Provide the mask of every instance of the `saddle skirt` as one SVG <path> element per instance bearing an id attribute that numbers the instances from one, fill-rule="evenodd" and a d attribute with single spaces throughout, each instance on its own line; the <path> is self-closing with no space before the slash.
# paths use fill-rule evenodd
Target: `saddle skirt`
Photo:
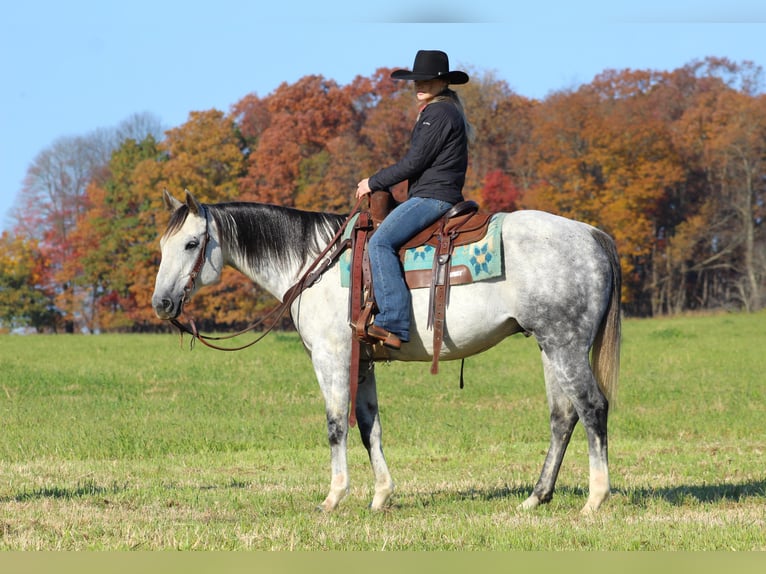
<path id="1" fill-rule="evenodd" d="M 501 276 L 503 272 L 501 244 L 501 232 L 504 213 L 490 215 L 485 234 L 483 229 L 485 221 L 479 216 L 475 224 L 469 223 L 461 229 L 461 235 L 458 235 L 452 255 L 449 281 L 451 285 L 468 284 Z M 399 254 L 405 271 L 405 281 L 410 289 L 431 287 L 434 258 L 437 252 L 437 237 L 432 226 L 410 239 L 401 249 Z M 351 250 L 346 250 L 339 259 L 342 287 L 349 288 L 351 280 Z M 351 234 L 356 220 L 352 220 L 347 227 L 347 237 Z"/>

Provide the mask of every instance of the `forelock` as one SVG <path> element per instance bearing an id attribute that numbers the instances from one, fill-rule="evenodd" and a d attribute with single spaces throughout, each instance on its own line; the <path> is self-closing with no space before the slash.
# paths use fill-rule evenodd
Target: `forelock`
<path id="1" fill-rule="evenodd" d="M 172 214 L 162 238 L 165 239 L 175 234 L 182 228 L 188 217 L 189 213 L 188 205 L 184 204 L 177 209 Z"/>

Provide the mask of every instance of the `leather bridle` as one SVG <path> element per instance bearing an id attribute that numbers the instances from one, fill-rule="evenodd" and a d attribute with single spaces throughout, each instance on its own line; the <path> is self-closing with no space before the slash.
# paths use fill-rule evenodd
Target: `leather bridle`
<path id="1" fill-rule="evenodd" d="M 298 281 L 286 291 L 280 304 L 261 319 L 251 323 L 245 328 L 235 333 L 216 337 L 204 335 L 199 332 L 193 319 L 189 319 L 189 326 L 184 325 L 176 318 L 170 319 L 171 324 L 178 328 L 182 335 L 186 333 L 192 336 L 192 346 L 196 339 L 206 346 L 220 351 L 236 351 L 245 349 L 255 344 L 265 337 L 276 325 L 279 320 L 303 291 L 318 281 L 321 276 L 340 256 L 351 244 L 351 238 L 339 241 L 349 223 L 360 208 L 363 198 L 359 199 L 348 217 L 325 248 L 307 269 Z M 209 241 L 209 220 L 207 210 L 205 210 L 206 229 L 200 247 L 200 252 L 185 287 L 181 303 L 181 310 L 193 291 L 196 278 L 204 265 L 206 248 Z M 223 347 L 210 342 L 230 339 L 257 329 L 268 322 L 271 323 L 261 335 L 252 341 L 237 347 Z M 333 247 L 337 248 L 332 252 Z"/>
<path id="2" fill-rule="evenodd" d="M 205 232 L 201 241 L 199 253 L 188 279 L 187 283 L 183 290 L 183 294 L 180 305 L 182 311 L 184 303 L 189 299 L 194 288 L 196 279 L 205 263 L 207 245 L 208 245 L 210 237 L 209 230 L 209 222 L 207 209 L 204 208 L 205 224 Z"/>

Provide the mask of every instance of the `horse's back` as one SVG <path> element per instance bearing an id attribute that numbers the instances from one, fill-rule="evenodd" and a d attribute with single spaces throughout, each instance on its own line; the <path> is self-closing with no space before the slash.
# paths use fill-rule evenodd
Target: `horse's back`
<path id="1" fill-rule="evenodd" d="M 504 214 L 502 225 L 502 246 L 503 268 L 502 276 L 465 285 L 451 286 L 446 316 L 445 341 L 441 355 L 444 360 L 460 358 L 481 352 L 513 334 L 523 331 L 534 335 L 544 344 L 559 340 L 576 341 L 584 347 L 593 340 L 609 302 L 611 291 L 612 270 L 609 257 L 596 237 L 600 232 L 590 225 L 541 211 L 526 210 Z M 429 301 L 428 289 L 412 290 L 413 313 L 412 341 L 399 352 L 390 353 L 393 358 L 400 360 L 429 360 L 432 352 L 431 340 L 433 333 L 426 325 Z"/>
<path id="2" fill-rule="evenodd" d="M 503 225 L 503 246 L 506 278 L 513 292 L 516 319 L 527 329 L 539 331 L 552 325 L 577 324 L 592 330 L 601 319 L 611 296 L 614 268 L 609 254 L 598 237 L 602 232 L 588 224 L 546 212 L 533 210 L 520 210 L 506 215 Z"/>
<path id="3" fill-rule="evenodd" d="M 506 248 L 510 239 L 511 247 L 515 245 L 526 246 L 533 245 L 535 250 L 542 255 L 556 256 L 572 251 L 565 246 L 579 245 L 584 246 L 592 242 L 592 234 L 595 228 L 587 223 L 557 215 L 548 212 L 535 210 L 520 210 L 505 214 L 503 226 L 503 231 Z M 544 249 L 544 245 L 549 245 L 553 249 Z"/>

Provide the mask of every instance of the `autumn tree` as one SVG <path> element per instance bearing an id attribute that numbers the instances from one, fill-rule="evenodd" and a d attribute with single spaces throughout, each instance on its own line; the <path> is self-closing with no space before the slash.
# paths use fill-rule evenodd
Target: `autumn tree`
<path id="1" fill-rule="evenodd" d="M 521 196 L 521 191 L 514 183 L 510 177 L 501 170 L 493 170 L 488 173 L 485 178 L 484 185 L 481 191 L 481 203 L 485 209 L 494 212 L 508 212 L 518 210 L 518 203 Z"/>
<path id="2" fill-rule="evenodd" d="M 766 280 L 766 268 L 764 264 L 762 214 L 766 194 L 764 178 L 766 173 L 766 97 L 753 98 L 738 92 L 728 93 L 726 100 L 732 100 L 723 104 L 727 116 L 718 120 L 723 128 L 720 133 L 721 149 L 715 169 L 721 190 L 721 197 L 729 206 L 734 224 L 730 241 L 736 248 L 736 254 L 732 261 L 735 274 L 732 284 L 736 298 L 747 312 L 760 309 L 764 303 L 763 285 Z"/>
<path id="3" fill-rule="evenodd" d="M 165 187 L 178 195 L 188 188 L 202 201 L 223 201 L 234 200 L 240 198 L 239 181 L 244 173 L 246 156 L 244 152 L 245 144 L 237 125 L 232 118 L 217 110 L 191 112 L 188 121 L 181 126 L 167 131 L 162 147 L 167 155 L 167 160 L 163 165 L 162 177 Z"/>
<path id="4" fill-rule="evenodd" d="M 0 236 L 0 329 L 9 330 L 18 327 L 29 326 L 41 331 L 46 328 L 56 329 L 59 317 L 53 306 L 53 295 L 41 287 L 46 262 L 34 239 L 27 239 L 21 236 L 3 232 Z"/>
<path id="5" fill-rule="evenodd" d="M 108 168 L 109 175 L 102 184 L 93 183 L 87 188 L 88 212 L 78 222 L 72 241 L 77 253 L 71 272 L 74 281 L 80 285 L 84 294 L 81 303 L 83 316 L 90 330 L 130 329 L 141 324 L 142 313 L 138 311 L 138 305 L 133 288 L 141 270 L 147 263 L 156 259 L 155 248 L 157 229 L 155 219 L 145 217 L 159 201 L 150 195 L 160 173 L 156 168 L 158 161 L 162 156 L 158 143 L 152 135 L 139 142 L 129 138 L 112 154 Z M 143 163 L 145 167 L 155 167 L 152 184 L 148 186 L 139 184 L 142 172 L 139 168 Z"/>
<path id="6" fill-rule="evenodd" d="M 330 154 L 327 149 L 328 143 L 346 132 L 353 123 L 354 114 L 348 94 L 335 83 L 320 76 L 307 76 L 292 85 L 281 84 L 267 100 L 265 108 L 241 104 L 235 107 L 239 116 L 246 125 L 259 127 L 248 129 L 247 145 L 249 150 L 247 174 L 239 181 L 243 197 L 258 201 L 307 208 L 318 208 L 320 203 L 314 200 L 315 195 L 329 195 L 322 183 L 329 171 Z M 261 115 L 253 120 L 248 114 L 254 111 Z"/>
<path id="7" fill-rule="evenodd" d="M 761 285 L 764 270 L 756 252 L 760 230 L 758 216 L 764 197 L 764 180 L 766 152 L 766 119 L 763 96 L 754 99 L 739 92 L 724 89 L 703 97 L 697 107 L 690 110 L 686 122 L 692 122 L 699 137 L 700 154 L 705 158 L 700 166 L 703 190 L 697 212 L 704 216 L 701 227 L 687 229 L 686 235 L 693 239 L 685 264 L 686 273 L 693 273 L 703 290 L 694 294 L 700 304 L 720 304 L 725 300 L 736 298 L 746 310 L 761 308 Z M 685 306 L 680 304 L 673 311 Z"/>
<path id="8" fill-rule="evenodd" d="M 735 64 L 727 60 L 710 58 L 700 62 L 694 62 L 671 74 L 673 88 L 683 102 L 673 119 L 674 144 L 686 171 L 685 184 L 675 195 L 670 206 L 675 220 L 664 229 L 660 252 L 665 271 L 659 275 L 653 289 L 655 312 L 678 312 L 686 308 L 715 307 L 737 300 L 744 309 L 757 309 L 762 305 L 764 268 L 763 235 L 759 212 L 763 203 L 764 145 L 764 98 L 755 93 L 760 85 L 761 70 L 749 63 Z"/>
<path id="9" fill-rule="evenodd" d="M 88 208 L 86 191 L 89 185 L 103 181 L 107 174 L 107 164 L 112 153 L 119 143 L 119 133 L 139 133 L 144 130 L 155 130 L 159 124 L 149 114 L 137 114 L 121 123 L 117 128 L 96 130 L 85 136 L 61 138 L 39 153 L 29 168 L 18 198 L 14 214 L 16 221 L 15 232 L 21 236 L 37 241 L 41 252 L 47 263 L 40 287 L 47 293 L 54 293 L 58 310 L 64 315 L 69 330 L 74 330 L 83 321 L 82 304 L 83 294 L 76 279 L 78 270 L 76 249 L 72 242 L 72 235 L 79 221 L 86 216 Z"/>
<path id="10" fill-rule="evenodd" d="M 359 180 L 372 175 L 380 169 L 396 163 L 407 151 L 412 131 L 417 115 L 417 106 L 412 89 L 411 82 L 397 81 L 390 78 L 391 69 L 381 67 L 366 83 L 357 78 L 356 85 L 355 107 L 360 110 L 361 120 L 357 135 L 358 149 L 354 161 L 356 177 L 348 194 L 353 194 Z M 398 202 L 406 199 L 407 183 L 395 185 L 392 191 Z"/>
<path id="11" fill-rule="evenodd" d="M 78 317 L 74 305 L 76 287 L 65 274 L 65 267 L 73 258 L 71 235 L 77 220 L 86 211 L 85 190 L 91 181 L 98 178 L 108 159 L 110 140 L 100 131 L 85 137 L 69 137 L 59 139 L 51 146 L 38 154 L 29 168 L 19 198 L 20 205 L 15 212 L 17 233 L 37 241 L 49 265 L 46 270 L 46 276 L 41 279 L 45 290 L 56 294 L 56 305 L 64 314 L 71 330 Z"/>
<path id="12" fill-rule="evenodd" d="M 347 213 L 355 201 L 355 192 L 358 181 L 372 173 L 376 155 L 383 153 L 388 141 L 387 136 L 400 122 L 377 129 L 372 127 L 375 123 L 373 116 L 386 98 L 396 93 L 396 87 L 385 69 L 379 69 L 371 79 L 358 76 L 349 85 L 342 87 L 344 105 L 348 108 L 349 112 L 344 123 L 327 138 L 321 152 L 301 163 L 301 172 L 296 199 L 296 207 L 315 210 Z"/>
<path id="13" fill-rule="evenodd" d="M 520 193 L 533 184 L 534 172 L 523 153 L 528 150 L 532 129 L 532 113 L 538 102 L 515 94 L 505 81 L 499 80 L 493 73 L 470 70 L 471 80 L 467 85 L 454 87 L 464 104 L 467 118 L 473 128 L 475 139 L 470 146 L 469 165 L 464 192 L 465 197 L 482 202 L 485 197 L 487 181 L 496 183 L 501 171 L 508 184 Z M 489 204 L 483 206 L 488 209 L 492 209 Z"/>
<path id="14" fill-rule="evenodd" d="M 652 249 L 659 224 L 657 217 L 668 190 L 682 184 L 683 171 L 672 148 L 669 128 L 655 112 L 657 104 L 654 89 L 662 80 L 662 76 L 651 72 L 611 71 L 598 76 L 594 82 L 575 91 L 555 94 L 537 108 L 533 138 L 539 184 L 523 197 L 524 206 L 546 209 L 600 226 L 615 238 L 622 258 L 625 288 L 623 294 L 627 308 L 639 313 L 648 307 L 646 287 L 652 264 Z"/>

